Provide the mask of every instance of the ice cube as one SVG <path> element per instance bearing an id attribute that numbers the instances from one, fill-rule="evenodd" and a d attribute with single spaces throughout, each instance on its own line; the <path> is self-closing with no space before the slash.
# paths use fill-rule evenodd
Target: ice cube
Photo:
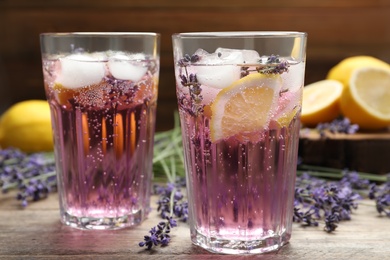
<path id="1" fill-rule="evenodd" d="M 248 50 L 244 49 L 242 50 L 238 49 L 218 48 L 215 52 L 221 56 L 222 58 L 227 59 L 237 57 L 239 56 L 240 58 L 241 63 L 239 64 L 257 64 L 260 58 L 260 56 L 258 52 L 254 50 Z"/>
<path id="2" fill-rule="evenodd" d="M 71 89 L 78 88 L 95 84 L 99 83 L 103 78 L 105 74 L 105 69 L 104 62 L 98 61 L 95 57 L 91 55 L 81 54 L 73 54 L 60 59 L 61 66 L 60 67 L 60 71 L 56 80 L 56 83 L 61 84 L 63 87 Z"/>
<path id="3" fill-rule="evenodd" d="M 203 98 L 203 104 L 208 105 L 210 105 L 217 95 L 221 90 L 216 88 L 203 87 L 202 90 L 201 94 Z"/>
<path id="4" fill-rule="evenodd" d="M 109 70 L 114 77 L 118 79 L 125 80 L 129 80 L 137 82 L 144 76 L 148 69 L 147 67 L 142 65 L 143 64 L 136 63 L 136 60 L 143 60 L 145 59 L 144 55 L 140 54 L 135 54 L 130 56 L 123 54 L 118 54 L 109 59 L 108 66 Z"/>
<path id="5" fill-rule="evenodd" d="M 243 62 L 242 52 L 232 51 L 215 52 L 210 54 L 203 50 L 199 50 L 194 53 L 200 56 L 200 61 L 201 65 L 197 67 L 196 72 L 197 78 L 199 83 L 207 86 L 221 89 L 226 87 L 232 84 L 236 80 L 240 79 L 240 67 L 236 65 Z"/>
<path id="6" fill-rule="evenodd" d="M 201 66 L 197 67 L 197 78 L 199 83 L 206 86 L 221 89 L 225 88 L 231 85 L 235 81 L 240 79 L 240 67 L 233 65 L 207 65 L 205 66 Z"/>
<path id="7" fill-rule="evenodd" d="M 302 87 L 303 87 L 304 83 L 304 63 L 298 63 L 296 64 L 292 64 L 289 68 L 289 69 L 288 73 L 283 73 L 282 75 L 284 84 L 283 82 L 282 90 L 288 90 L 292 92 L 293 92 Z"/>

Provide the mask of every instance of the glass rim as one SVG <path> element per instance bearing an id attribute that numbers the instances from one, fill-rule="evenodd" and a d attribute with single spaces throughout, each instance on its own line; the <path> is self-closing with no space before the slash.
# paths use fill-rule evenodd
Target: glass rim
<path id="1" fill-rule="evenodd" d="M 213 32 L 190 32 L 176 33 L 171 36 L 174 38 L 216 38 L 231 37 L 235 38 L 260 37 L 265 37 L 263 38 L 272 37 L 303 37 L 307 36 L 307 32 L 291 31 L 217 31 Z"/>
<path id="2" fill-rule="evenodd" d="M 78 36 L 83 37 L 97 37 L 118 36 L 160 36 L 160 33 L 152 32 L 46 32 L 44 33 L 40 33 L 41 38 L 43 36 L 48 37 L 46 36 L 55 37 L 65 37 L 69 36 L 69 37 L 73 36 L 78 37 Z"/>

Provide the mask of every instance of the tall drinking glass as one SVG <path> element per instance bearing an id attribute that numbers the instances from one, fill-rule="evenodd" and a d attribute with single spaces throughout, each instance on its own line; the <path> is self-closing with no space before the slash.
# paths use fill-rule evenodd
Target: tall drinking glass
<path id="1" fill-rule="evenodd" d="M 140 223 L 146 216 L 149 210 L 152 170 L 153 143 L 159 68 L 159 35 L 154 33 L 45 33 L 40 36 L 45 91 L 51 111 L 54 138 L 61 220 L 64 224 L 81 229 L 118 229 Z"/>
<path id="2" fill-rule="evenodd" d="M 291 236 L 293 213 L 293 206 L 302 92 L 304 81 L 306 34 L 298 32 L 212 32 L 208 33 L 183 33 L 173 35 L 173 43 L 177 94 L 184 148 L 190 218 L 191 239 L 193 243 L 213 252 L 232 254 L 247 254 L 260 253 L 276 250 L 289 241 Z"/>

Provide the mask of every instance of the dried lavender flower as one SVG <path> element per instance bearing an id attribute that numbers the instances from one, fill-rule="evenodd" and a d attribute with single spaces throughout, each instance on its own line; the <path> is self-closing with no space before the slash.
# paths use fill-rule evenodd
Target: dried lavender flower
<path id="1" fill-rule="evenodd" d="M 169 244 L 170 240 L 169 232 L 171 228 L 177 226 L 177 221 L 175 218 L 183 222 L 186 222 L 188 218 L 188 203 L 182 200 L 185 198 L 180 189 L 183 185 L 183 181 L 179 178 L 175 183 L 169 183 L 165 186 L 157 185 L 154 186 L 155 193 L 159 196 L 157 211 L 160 212 L 161 218 L 166 220 L 165 222 L 161 222 L 156 226 L 149 231 L 150 235 L 144 236 L 144 241 L 139 242 L 139 246 L 142 247 L 146 246 L 149 251 L 153 246 L 159 246 L 157 245 L 165 246 Z"/>
<path id="2" fill-rule="evenodd" d="M 290 64 L 289 64 L 287 60 L 281 58 L 277 55 L 271 55 L 269 56 L 264 56 L 260 58 L 259 63 L 262 64 L 255 69 L 260 73 L 265 74 L 281 74 L 287 72 L 288 72 Z"/>
<path id="3" fill-rule="evenodd" d="M 356 133 L 359 129 L 359 126 L 356 124 L 351 124 L 350 120 L 345 117 L 341 117 L 343 118 L 338 118 L 329 123 L 321 123 L 316 126 L 316 128 L 319 132 L 322 137 L 326 136 L 325 135 L 325 131 L 329 131 L 332 133 L 339 133 L 352 134 Z"/>
<path id="4" fill-rule="evenodd" d="M 197 116 L 203 112 L 203 107 L 202 103 L 203 97 L 201 94 L 202 90 L 201 88 L 201 84 L 198 82 L 196 74 L 188 73 L 187 66 L 200 60 L 199 56 L 195 54 L 191 56 L 189 54 L 185 54 L 183 58 L 179 60 L 177 64 L 181 67 L 179 76 L 181 81 L 181 86 L 188 87 L 189 91 L 189 96 L 181 94 L 178 98 L 179 102 L 178 103 L 180 107 L 188 112 L 191 116 Z"/>
<path id="5" fill-rule="evenodd" d="M 155 190 L 159 196 L 159 200 L 157 202 L 158 205 L 157 210 L 162 218 L 165 218 L 169 216 L 175 216 L 179 221 L 186 222 L 188 218 L 188 202 L 184 200 L 184 196 L 181 190 L 183 183 L 179 177 L 175 184 L 169 183 L 164 187 L 160 185 L 155 185 Z"/>
<path id="6" fill-rule="evenodd" d="M 169 234 L 172 227 L 173 227 L 177 226 L 176 222 L 177 221 L 171 218 L 173 217 L 167 217 L 166 216 L 165 221 L 159 222 L 157 226 L 154 227 L 149 231 L 150 235 L 148 235 L 144 236 L 144 241 L 139 242 L 139 246 L 142 247 L 146 246 L 149 251 L 153 246 L 159 246 L 157 245 L 165 246 L 169 244 L 170 240 L 171 239 Z"/>
<path id="7" fill-rule="evenodd" d="M 13 189 L 18 189 L 17 199 L 20 200 L 23 207 L 27 206 L 29 201 L 37 201 L 47 197 L 50 192 L 56 191 L 57 184 L 56 180 L 55 165 L 54 157 L 53 153 L 40 153 L 26 154 L 17 149 L 11 148 L 0 150 L 0 187 L 2 188 L 2 192 L 5 193 Z"/>
<path id="8" fill-rule="evenodd" d="M 375 184 L 370 185 L 369 197 L 370 199 L 375 200 L 376 209 L 379 214 L 384 214 L 388 217 L 390 218 L 390 172 L 387 176 L 387 180 L 383 185 L 379 186 Z"/>
<path id="9" fill-rule="evenodd" d="M 361 196 L 353 190 L 353 187 L 361 187 L 367 183 L 365 182 L 355 175 L 355 172 L 349 172 L 345 171 L 344 176 L 339 182 L 329 182 L 313 177 L 306 173 L 303 174 L 297 178 L 295 196 L 295 205 L 293 221 L 309 226 L 314 226 L 318 225 L 317 220 L 323 219 L 325 223 L 324 230 L 327 232 L 331 232 L 335 231 L 340 221 L 351 219 L 351 214 L 353 209 L 357 209 L 358 205 L 357 200 L 361 199 Z M 301 205 L 302 209 L 299 208 Z"/>

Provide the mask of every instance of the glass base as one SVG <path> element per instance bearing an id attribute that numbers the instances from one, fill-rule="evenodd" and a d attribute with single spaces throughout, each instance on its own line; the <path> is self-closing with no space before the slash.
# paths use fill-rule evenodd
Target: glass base
<path id="1" fill-rule="evenodd" d="M 135 213 L 118 217 L 104 217 L 100 218 L 88 217 L 80 217 L 71 215 L 67 212 L 63 213 L 61 218 L 61 222 L 71 227 L 84 230 L 115 230 L 133 226 L 139 224 L 145 219 L 146 215 L 144 211 L 142 210 Z"/>
<path id="2" fill-rule="evenodd" d="M 287 244 L 291 236 L 290 234 L 285 233 L 281 236 L 277 236 L 267 237 L 262 239 L 256 240 L 229 240 L 220 238 L 212 237 L 207 237 L 196 230 L 196 234 L 192 236 L 192 242 L 197 245 L 209 251 L 214 253 L 227 254 L 233 254 L 237 255 L 242 254 L 259 254 L 271 252 L 280 249 L 283 245 Z"/>

